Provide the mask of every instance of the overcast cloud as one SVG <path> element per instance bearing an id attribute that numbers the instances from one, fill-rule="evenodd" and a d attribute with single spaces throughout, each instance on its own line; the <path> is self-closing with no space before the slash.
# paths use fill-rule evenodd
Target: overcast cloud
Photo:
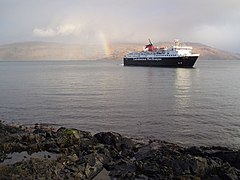
<path id="1" fill-rule="evenodd" d="M 24 41 L 47 41 L 75 43 L 99 43 L 99 34 L 105 34 L 111 42 L 138 42 L 145 43 L 149 37 L 155 42 L 162 41 L 170 41 L 178 37 L 183 41 L 200 42 L 211 46 L 236 52 L 240 52 L 240 0 L 203 0 L 199 1 L 189 0 L 95 0 L 0 0 L 0 44 Z"/>

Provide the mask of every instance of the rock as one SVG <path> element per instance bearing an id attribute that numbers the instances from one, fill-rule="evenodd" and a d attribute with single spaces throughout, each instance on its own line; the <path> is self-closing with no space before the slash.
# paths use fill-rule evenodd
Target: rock
<path id="1" fill-rule="evenodd" d="M 54 138 L 56 142 L 57 146 L 61 147 L 62 148 L 70 148 L 68 147 L 75 145 L 73 144 L 77 144 L 85 142 L 92 138 L 91 133 L 89 132 L 82 131 L 75 129 L 69 129 L 61 127 L 61 128 L 58 129 L 56 133 L 56 138 Z"/>
<path id="2" fill-rule="evenodd" d="M 83 131 L 77 130 L 79 129 L 67 128 L 62 127 L 57 130 L 57 135 L 64 136 L 72 136 L 77 139 L 84 138 L 92 138 L 92 136 L 90 132 Z"/>
<path id="3" fill-rule="evenodd" d="M 133 149 L 135 147 L 134 143 L 131 139 L 123 137 L 119 134 L 114 132 L 101 132 L 96 134 L 95 133 L 94 137 L 97 141 L 98 142 L 100 143 L 114 146 L 116 149 L 121 151 L 127 149 Z"/>
<path id="4" fill-rule="evenodd" d="M 222 151 L 217 151 L 212 153 L 208 153 L 208 156 L 213 157 L 217 157 L 221 159 L 226 162 L 227 162 L 231 165 L 239 169 L 240 169 L 240 151 L 226 150 Z"/>
<path id="5" fill-rule="evenodd" d="M 132 161 L 128 159 L 119 159 L 121 160 L 117 161 L 111 169 L 109 175 L 109 176 L 113 178 L 116 177 L 122 179 L 134 179 L 136 174 L 135 175 L 136 170 L 136 166 L 134 162 L 135 161 Z"/>
<path id="6" fill-rule="evenodd" d="M 70 161 L 75 162 L 79 160 L 78 156 L 75 154 L 71 155 L 68 156 L 68 157 Z"/>
<path id="7" fill-rule="evenodd" d="M 234 168 L 233 168 L 227 163 L 223 163 L 211 168 L 212 169 L 209 169 L 208 173 L 202 178 L 206 178 L 210 176 L 214 176 L 220 178 L 218 179 L 238 180 L 240 176 L 239 171 Z"/>
<path id="8" fill-rule="evenodd" d="M 88 132 L 70 128 L 60 128 L 56 131 L 38 125 L 34 128 L 20 128 L 6 125 L 0 122 L 0 179 L 92 179 L 105 170 L 107 173 L 106 178 L 117 179 L 232 179 L 230 180 L 240 179 L 240 160 L 239 150 L 233 150 L 222 147 L 196 147 L 184 148 L 172 143 L 156 140 L 145 140 L 137 141 L 113 132 L 102 132 L 98 133 L 93 136 Z M 12 164 L 5 165 L 4 160 L 9 153 L 26 151 L 29 153 L 47 151 L 57 153 L 57 158 L 47 158 L 47 156 L 40 158 L 24 158 L 20 161 L 16 161 Z M 51 154 L 52 157 L 56 155 Z"/>
<path id="9" fill-rule="evenodd" d="M 239 169 L 240 169 L 240 150 L 231 150 L 225 147 L 191 147 L 187 149 L 186 148 L 185 153 L 188 153 L 192 155 L 196 155 L 206 157 L 215 157 L 219 158 L 224 161 L 229 163 L 231 165 Z"/>
<path id="10" fill-rule="evenodd" d="M 52 161 L 45 159 L 40 160 L 38 159 L 32 159 L 28 161 L 24 161 L 20 163 L 16 163 L 12 165 L 4 166 L 0 166 L 0 167 L 1 176 L 9 177 L 6 179 L 33 179 L 31 178 L 38 179 L 49 179 L 53 177 L 58 178 L 52 174 L 51 170 L 54 166 Z"/>
<path id="11" fill-rule="evenodd" d="M 109 177 L 109 172 L 104 168 L 103 167 L 102 171 L 97 174 L 98 175 L 94 177 L 93 180 L 111 180 L 110 175 Z"/>
<path id="12" fill-rule="evenodd" d="M 14 134 L 23 132 L 24 131 L 20 128 L 16 126 L 11 126 L 3 124 L 2 120 L 0 123 L 0 135 Z"/>
<path id="13" fill-rule="evenodd" d="M 205 155 L 204 157 L 191 155 L 184 153 L 180 153 L 184 150 L 181 147 L 173 146 L 166 144 L 165 145 L 160 143 L 158 146 L 152 146 L 152 144 L 148 144 L 143 146 L 139 148 L 139 151 L 135 153 L 136 161 L 136 165 L 137 167 L 136 174 L 142 174 L 150 178 L 157 179 L 171 178 L 184 179 L 194 179 L 192 178 L 198 179 L 202 178 L 206 179 L 209 177 L 216 177 L 219 179 L 226 175 L 233 179 L 237 177 L 239 178 L 238 170 L 234 168 L 230 169 L 228 167 L 224 169 L 223 161 L 219 159 L 211 159 Z"/>
<path id="14" fill-rule="evenodd" d="M 54 142 L 50 143 L 46 143 L 44 146 L 46 147 L 44 149 L 48 151 L 48 152 L 59 153 L 61 152 L 61 148 L 57 146 Z"/>
<path id="15" fill-rule="evenodd" d="M 95 176 L 100 172 L 102 171 L 103 167 L 103 165 L 101 161 L 100 162 L 100 158 L 98 154 L 93 153 L 85 156 L 84 157 L 86 163 L 85 170 L 86 177 L 89 179 L 91 179 Z"/>

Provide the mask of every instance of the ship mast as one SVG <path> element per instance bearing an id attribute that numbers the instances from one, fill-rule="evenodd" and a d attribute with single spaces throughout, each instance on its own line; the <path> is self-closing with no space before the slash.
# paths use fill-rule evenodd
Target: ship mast
<path id="1" fill-rule="evenodd" d="M 151 38 L 148 39 L 150 44 L 148 45 L 153 45 L 150 39 Z"/>

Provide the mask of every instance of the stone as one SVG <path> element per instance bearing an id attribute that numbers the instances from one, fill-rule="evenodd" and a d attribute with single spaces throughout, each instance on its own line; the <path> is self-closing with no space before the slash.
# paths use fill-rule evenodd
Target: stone
<path id="1" fill-rule="evenodd" d="M 96 134 L 95 133 L 94 137 L 97 141 L 98 142 L 104 144 L 110 145 L 115 147 L 116 149 L 121 151 L 125 149 L 133 149 L 135 147 L 134 143 L 131 139 L 127 138 L 124 137 L 117 133 L 113 132 L 101 132 Z"/>
<path id="2" fill-rule="evenodd" d="M 86 162 L 85 171 L 86 176 L 88 179 L 92 179 L 94 177 L 100 172 L 101 172 L 103 168 L 103 164 L 101 162 L 98 158 L 98 155 L 96 154 L 90 154 L 84 157 L 84 158 Z"/>
<path id="3" fill-rule="evenodd" d="M 77 130 L 72 128 L 59 128 L 56 132 L 52 129 L 36 125 L 35 129 L 31 127 L 27 129 L 23 127 L 11 126 L 6 125 L 0 122 L 0 179 L 92 179 L 105 170 L 108 174 L 104 176 L 109 179 L 197 179 L 228 179 L 233 180 L 240 179 L 239 150 L 234 150 L 223 147 L 196 147 L 184 148 L 172 143 L 156 140 L 141 140 L 137 141 L 133 139 L 124 137 L 118 133 L 110 132 L 101 132 L 92 136 L 90 132 Z M 14 161 L 12 164 L 4 165 L 4 159 L 8 157 L 9 153 L 20 152 L 27 151 L 30 155 L 34 152 L 52 152 L 51 155 L 47 155 L 40 158 L 33 157 L 23 158 L 19 161 Z M 50 158 L 55 156 L 56 153 L 56 158 Z"/>

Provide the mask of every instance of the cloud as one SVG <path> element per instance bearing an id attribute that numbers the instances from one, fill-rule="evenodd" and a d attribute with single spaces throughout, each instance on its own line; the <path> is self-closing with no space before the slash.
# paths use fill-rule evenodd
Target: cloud
<path id="1" fill-rule="evenodd" d="M 44 37 L 51 37 L 56 36 L 56 32 L 51 28 L 39 29 L 41 28 L 36 28 L 33 30 L 33 34 L 37 36 Z"/>
<path id="2" fill-rule="evenodd" d="M 82 25 L 78 24 L 77 25 L 71 24 L 63 24 L 65 25 L 61 25 L 53 27 L 39 28 L 35 28 L 33 29 L 33 33 L 35 36 L 44 37 L 48 37 L 63 36 L 78 35 L 80 34 L 82 29 Z"/>
<path id="3" fill-rule="evenodd" d="M 166 1 L 162 0 L 120 0 L 101 0 L 81 1 L 51 0 L 53 1 L 46 0 L 36 1 L 28 0 L 22 1 L 16 0 L 0 1 L 0 22 L 1 26 L 0 31 L 0 43 L 6 43 L 20 41 L 43 41 L 53 41 L 75 43 L 93 43 L 98 41 L 98 35 L 100 31 L 106 34 L 110 42 L 145 42 L 148 37 L 155 41 L 167 41 L 178 38 L 184 41 L 194 41 L 218 47 L 240 52 L 240 38 L 239 34 L 240 26 L 240 0 L 212 0 L 208 1 L 176 0 L 170 0 Z"/>

